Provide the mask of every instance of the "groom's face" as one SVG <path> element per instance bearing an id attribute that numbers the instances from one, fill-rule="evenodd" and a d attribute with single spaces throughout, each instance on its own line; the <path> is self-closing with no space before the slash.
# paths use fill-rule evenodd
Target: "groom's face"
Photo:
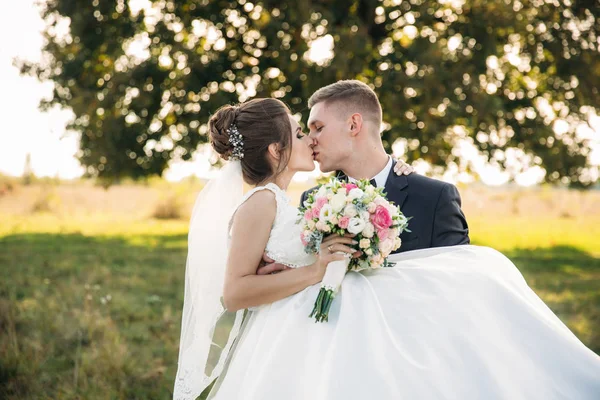
<path id="1" fill-rule="evenodd" d="M 344 169 L 343 161 L 347 160 L 352 151 L 352 146 L 349 128 L 349 122 L 343 117 L 342 113 L 335 104 L 330 105 L 325 102 L 321 102 L 314 105 L 311 109 L 308 124 L 310 131 L 309 136 L 313 139 L 314 145 L 313 149 L 314 153 L 314 158 L 319 164 L 321 172 L 328 172 Z"/>

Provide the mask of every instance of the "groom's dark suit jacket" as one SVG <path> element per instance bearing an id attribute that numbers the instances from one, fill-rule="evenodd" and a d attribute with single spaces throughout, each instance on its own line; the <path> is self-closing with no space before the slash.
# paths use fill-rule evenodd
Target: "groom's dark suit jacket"
<path id="1" fill-rule="evenodd" d="M 400 248 L 395 252 L 402 252 L 419 249 L 457 245 L 470 244 L 468 226 L 464 214 L 461 209 L 461 201 L 459 193 L 454 185 L 419 175 L 414 173 L 407 176 L 395 174 L 392 167 L 385 184 L 385 191 L 388 200 L 392 201 L 399 206 L 403 214 L 407 217 L 411 217 L 407 228 L 412 232 L 403 232 L 400 236 L 402 243 Z M 307 194 L 316 189 L 316 187 L 302 193 L 301 204 L 305 201 Z M 338 179 L 347 180 L 345 175 L 339 174 Z"/>

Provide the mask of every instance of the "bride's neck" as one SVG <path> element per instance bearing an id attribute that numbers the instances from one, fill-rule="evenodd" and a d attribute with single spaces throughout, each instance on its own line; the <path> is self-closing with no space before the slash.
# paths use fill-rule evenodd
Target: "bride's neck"
<path id="1" fill-rule="evenodd" d="M 272 183 L 276 185 L 283 190 L 286 191 L 293 177 L 293 173 L 290 173 L 286 171 L 283 172 L 277 176 L 273 177 L 271 177 L 262 182 L 261 182 L 256 186 L 264 186 L 270 183 Z"/>

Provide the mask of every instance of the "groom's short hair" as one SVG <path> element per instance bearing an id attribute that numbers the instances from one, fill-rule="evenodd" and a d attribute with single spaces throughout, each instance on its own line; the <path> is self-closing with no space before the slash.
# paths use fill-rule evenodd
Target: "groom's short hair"
<path id="1" fill-rule="evenodd" d="M 357 80 L 342 80 L 319 89 L 308 99 L 308 105 L 311 109 L 315 104 L 325 102 L 329 104 L 338 104 L 345 110 L 349 112 L 360 112 L 364 118 L 372 121 L 377 124 L 381 124 L 382 120 L 382 108 L 377 96 L 373 90 L 366 84 Z"/>

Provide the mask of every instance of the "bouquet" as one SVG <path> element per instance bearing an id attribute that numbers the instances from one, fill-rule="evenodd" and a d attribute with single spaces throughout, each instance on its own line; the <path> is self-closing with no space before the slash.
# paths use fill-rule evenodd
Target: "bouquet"
<path id="1" fill-rule="evenodd" d="M 334 261 L 328 265 L 313 309 L 309 317 L 314 317 L 317 323 L 327 321 L 329 309 L 347 271 L 358 271 L 370 268 L 390 267 L 386 257 L 401 246 L 400 233 L 407 230 L 409 219 L 402 214 L 398 207 L 386 199 L 382 188 L 375 188 L 366 179 L 353 183 L 346 183 L 334 178 L 310 194 L 299 209 L 300 217 L 299 222 L 302 226 L 301 239 L 307 253 L 318 253 L 324 236 L 335 234 L 343 236 L 347 234 L 353 235 L 362 254 L 358 259 L 348 257 L 343 261 Z"/>

